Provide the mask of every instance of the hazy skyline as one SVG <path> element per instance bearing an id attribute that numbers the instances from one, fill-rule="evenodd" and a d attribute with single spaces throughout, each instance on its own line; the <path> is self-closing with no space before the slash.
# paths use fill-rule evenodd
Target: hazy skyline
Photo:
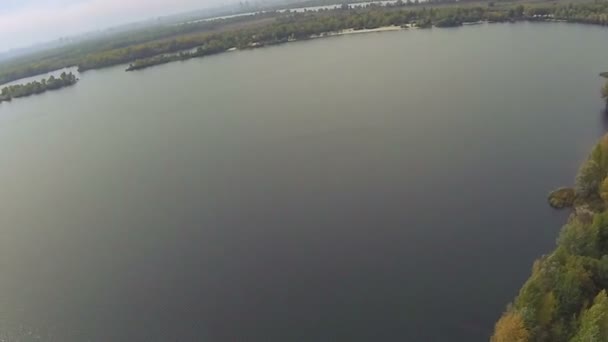
<path id="1" fill-rule="evenodd" d="M 30 46 L 34 44 L 55 40 L 59 38 L 107 28 L 113 26 L 170 14 L 199 9 L 225 4 L 233 3 L 236 1 L 216 0 L 1 0 L 0 6 L 0 52 Z"/>

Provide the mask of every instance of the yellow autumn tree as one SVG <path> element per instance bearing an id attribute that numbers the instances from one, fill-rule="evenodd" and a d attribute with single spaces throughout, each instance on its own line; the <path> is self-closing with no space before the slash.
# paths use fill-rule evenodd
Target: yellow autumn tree
<path id="1" fill-rule="evenodd" d="M 606 202 L 608 202 L 608 177 L 604 179 L 600 186 L 599 193 L 600 193 L 600 197 Z"/>
<path id="2" fill-rule="evenodd" d="M 549 292 L 544 296 L 540 307 L 538 311 L 538 317 L 539 323 L 543 326 L 548 326 L 551 322 L 553 318 L 554 313 L 558 306 L 558 304 L 553 292 Z"/>
<path id="3" fill-rule="evenodd" d="M 529 333 L 526 328 L 523 320 L 520 314 L 513 310 L 506 311 L 496 324 L 494 334 L 491 338 L 490 342 L 529 342 Z"/>

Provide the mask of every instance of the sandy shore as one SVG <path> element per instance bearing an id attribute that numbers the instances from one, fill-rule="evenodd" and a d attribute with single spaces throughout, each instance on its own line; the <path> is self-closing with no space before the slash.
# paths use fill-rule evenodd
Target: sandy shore
<path id="1" fill-rule="evenodd" d="M 360 30 L 352 29 L 347 29 L 336 32 L 329 32 L 318 35 L 314 35 L 309 38 L 313 38 L 311 39 L 318 38 L 346 35 L 350 34 L 369 33 L 376 32 L 395 31 L 413 28 L 417 28 L 410 25 L 404 25 L 404 27 L 398 26 L 387 26 L 371 29 L 358 29 Z"/>
<path id="2" fill-rule="evenodd" d="M 381 27 L 373 29 L 362 29 L 358 30 L 352 29 L 348 29 L 337 32 L 335 35 L 343 35 L 350 34 L 367 33 L 378 32 L 403 30 L 405 28 L 403 28 L 399 26 L 383 26 L 385 27 Z M 412 28 L 408 26 L 407 28 Z"/>

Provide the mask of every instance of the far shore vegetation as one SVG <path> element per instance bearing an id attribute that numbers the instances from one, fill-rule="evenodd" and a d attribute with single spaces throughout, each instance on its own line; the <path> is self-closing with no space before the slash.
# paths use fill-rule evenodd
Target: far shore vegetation
<path id="1" fill-rule="evenodd" d="M 47 79 L 46 78 L 39 81 L 34 81 L 23 84 L 10 85 L 2 88 L 0 94 L 0 103 L 6 101 L 11 101 L 12 99 L 29 96 L 42 93 L 47 91 L 54 90 L 73 85 L 77 83 L 78 79 L 72 72 L 67 73 L 63 72 L 59 77 L 51 76 Z"/>
<path id="2" fill-rule="evenodd" d="M 163 25 L 121 33 L 42 52 L 16 60 L 0 63 L 0 84 L 68 67 L 77 67 L 80 72 L 122 64 L 130 64 L 127 70 L 131 71 L 169 62 L 220 53 L 233 49 L 248 49 L 323 36 L 349 29 L 358 30 L 394 26 L 423 28 L 436 27 L 451 27 L 482 22 L 553 21 L 608 25 L 608 1 L 582 2 L 538 1 L 521 2 L 497 1 L 459 1 L 445 0 L 422 2 L 407 0 L 384 6 L 370 5 L 351 8 L 346 5 L 330 10 L 299 12 L 280 11 L 259 13 L 253 15 L 173 25 Z"/>

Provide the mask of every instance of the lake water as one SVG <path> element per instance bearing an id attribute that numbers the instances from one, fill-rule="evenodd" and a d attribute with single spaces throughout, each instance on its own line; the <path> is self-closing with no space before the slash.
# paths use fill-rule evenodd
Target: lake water
<path id="1" fill-rule="evenodd" d="M 606 130 L 608 120 L 602 115 L 599 72 L 608 70 L 608 32 L 605 28 L 568 24 L 496 24 L 452 29 L 412 30 L 321 39 L 170 64 L 127 74 L 123 66 L 84 73 L 76 86 L 0 105 L 0 339 L 10 341 L 487 341 L 495 321 L 528 276 L 534 259 L 551 250 L 566 216 L 547 207 L 546 194 L 557 186 L 571 184 L 578 167 L 597 138 Z"/>

